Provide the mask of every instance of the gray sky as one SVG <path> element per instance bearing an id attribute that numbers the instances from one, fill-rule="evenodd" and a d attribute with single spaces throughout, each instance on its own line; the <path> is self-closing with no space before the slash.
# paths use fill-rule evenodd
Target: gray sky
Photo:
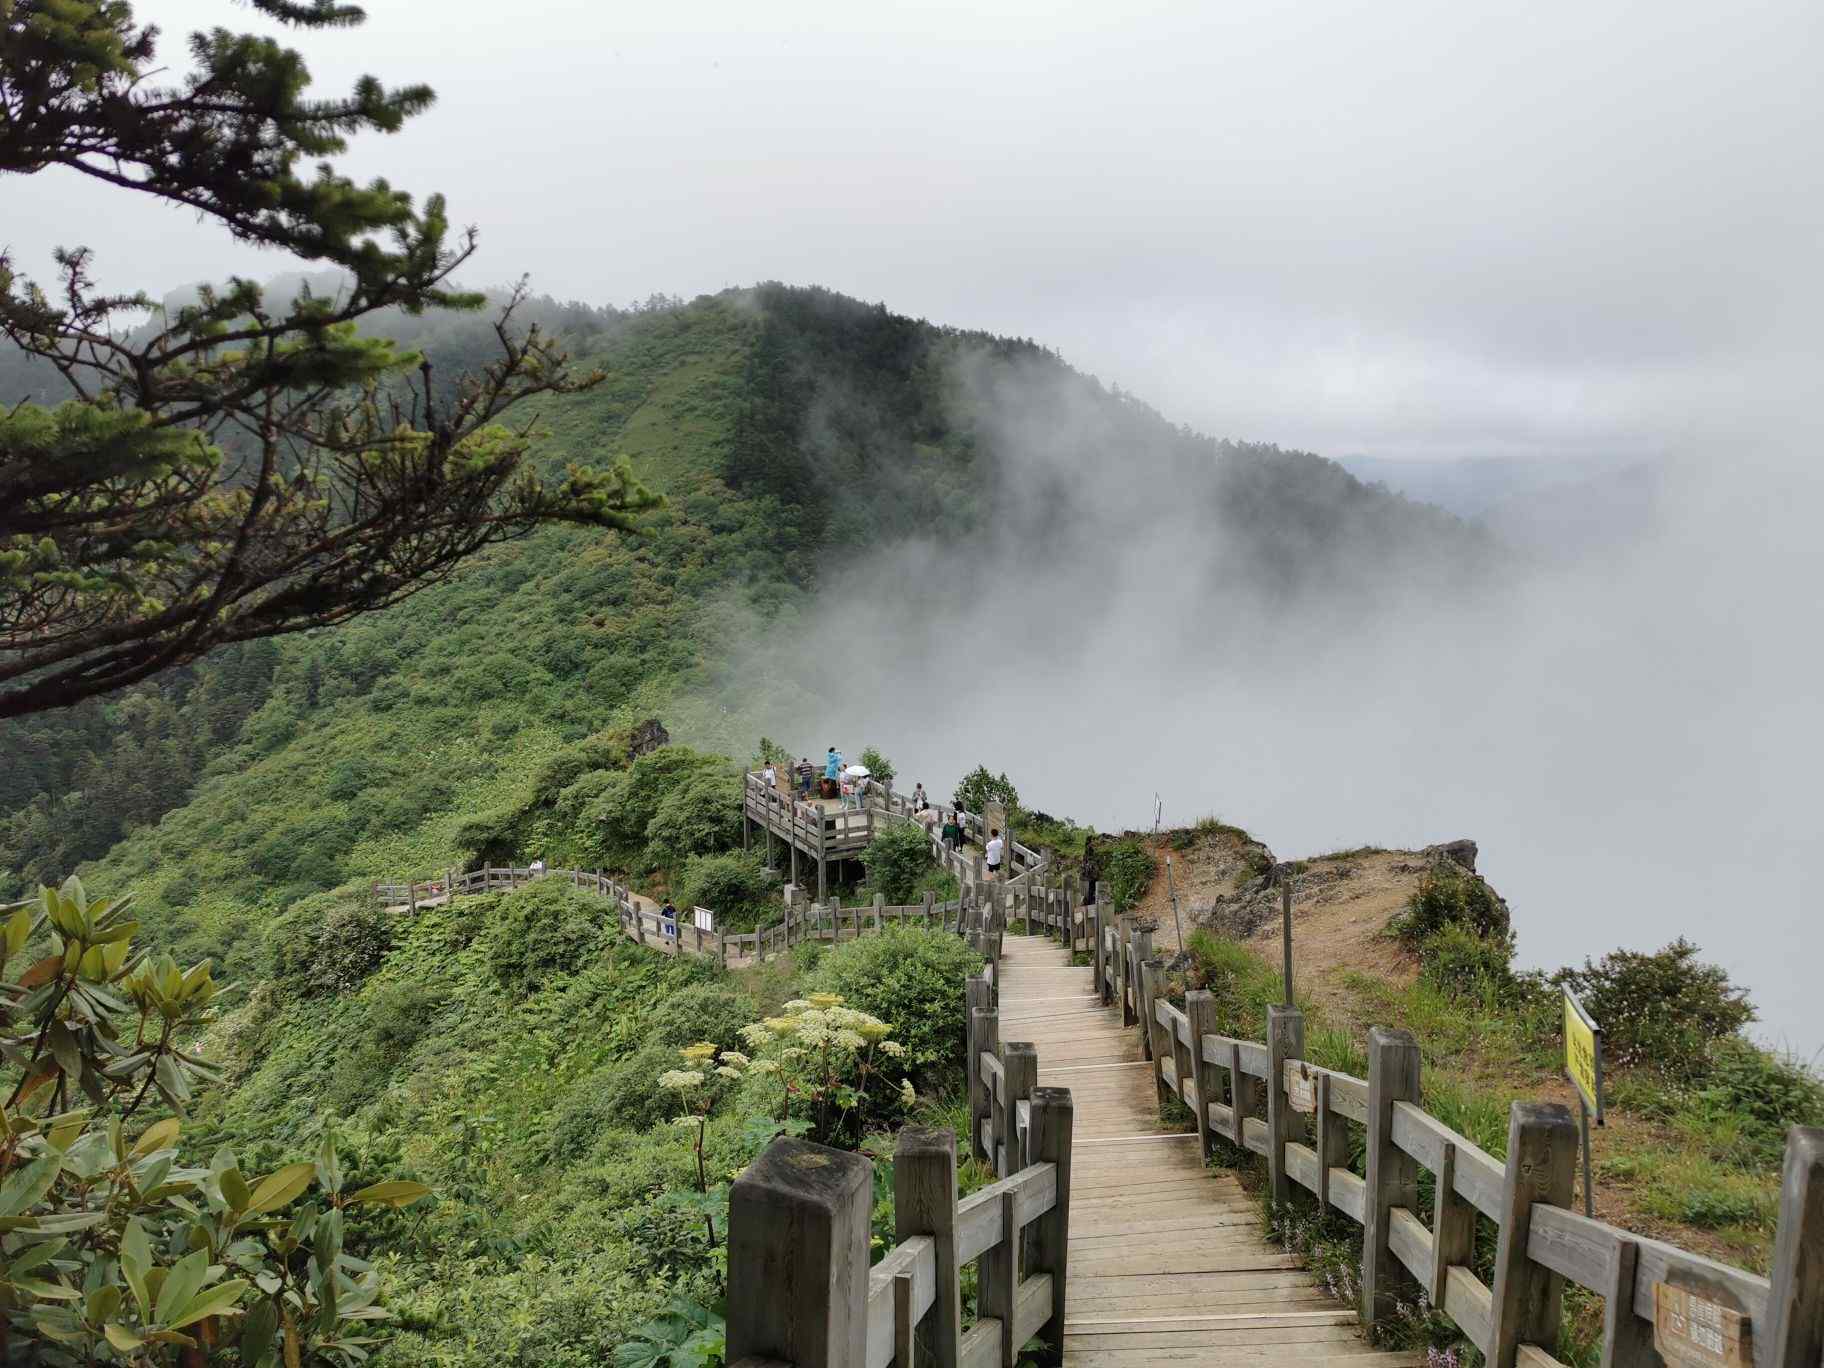
<path id="1" fill-rule="evenodd" d="M 1811 0 L 1473 5 L 1416 0 L 1370 5 L 1253 1 L 1076 5 L 940 0 L 916 5 L 708 0 L 649 7 L 374 0 L 365 30 L 298 37 L 323 84 L 341 88 L 359 71 L 434 84 L 441 103 L 397 138 L 365 141 L 345 165 L 450 197 L 455 218 L 483 228 L 477 284 L 532 273 L 536 287 L 600 303 L 773 279 L 827 285 L 936 320 L 1033 337 L 1181 419 L 1218 434 L 1380 457 L 1638 455 L 1734 437 L 1815 385 L 1824 186 L 1824 9 Z M 8 181 L 1 237 L 38 267 L 52 243 L 78 239 L 98 249 L 105 281 L 159 288 L 221 273 L 231 256 L 214 230 L 64 174 Z M 254 25 L 258 17 L 224 0 L 173 0 L 141 7 L 172 39 L 202 24 Z M 241 256 L 240 269 L 272 272 L 282 261 Z"/>

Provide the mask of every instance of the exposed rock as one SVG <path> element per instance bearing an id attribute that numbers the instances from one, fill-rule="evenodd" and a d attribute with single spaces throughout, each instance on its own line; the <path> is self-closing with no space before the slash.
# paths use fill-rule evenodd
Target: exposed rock
<path id="1" fill-rule="evenodd" d="M 1473 840 L 1465 838 L 1425 847 L 1421 853 L 1434 863 L 1441 859 L 1448 859 L 1471 873 L 1475 873 L 1479 845 Z"/>
<path id="2" fill-rule="evenodd" d="M 671 738 L 659 719 L 651 718 L 637 726 L 631 734 L 628 745 L 628 756 L 630 761 L 669 744 Z"/>

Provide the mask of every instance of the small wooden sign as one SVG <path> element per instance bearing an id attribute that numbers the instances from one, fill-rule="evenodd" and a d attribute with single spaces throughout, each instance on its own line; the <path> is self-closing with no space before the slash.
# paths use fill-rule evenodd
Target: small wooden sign
<path id="1" fill-rule="evenodd" d="M 1284 1065 L 1284 1083 L 1289 1105 L 1293 1111 L 1307 1114 L 1315 1113 L 1317 1105 L 1316 1094 L 1317 1075 L 1309 1072 L 1303 1062 L 1289 1061 Z"/>
<path id="2" fill-rule="evenodd" d="M 1695 1288 L 1662 1281 L 1654 1284 L 1654 1348 L 1674 1368 L 1751 1368 L 1753 1357 L 1751 1320 L 1744 1311 L 1715 1297 L 1730 1297 L 1726 1291 Z"/>

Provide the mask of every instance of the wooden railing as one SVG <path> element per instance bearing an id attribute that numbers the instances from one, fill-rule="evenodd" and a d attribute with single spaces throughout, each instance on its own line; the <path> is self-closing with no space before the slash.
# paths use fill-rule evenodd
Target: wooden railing
<path id="1" fill-rule="evenodd" d="M 798 882 L 797 856 L 802 850 L 815 866 L 819 901 L 827 895 L 827 861 L 833 858 L 853 858 L 871 841 L 878 817 L 914 821 L 922 810 L 935 813 L 938 820 L 928 829 L 938 864 L 966 887 L 987 881 L 980 851 L 967 858 L 943 845 L 937 829 L 953 818 L 979 847 L 987 841 L 987 827 L 983 816 L 939 803 L 917 809 L 908 798 L 879 783 L 870 783 L 861 807 L 830 809 L 802 800 L 783 787 L 768 787 L 758 773 L 747 771 L 743 780 L 744 849 L 748 843 L 750 823 L 766 833 L 770 864 L 772 836 L 786 841 L 793 883 Z M 1002 876 L 1007 881 L 1040 871 L 1047 864 L 1044 854 L 1019 842 L 1005 832 L 1007 867 Z"/>
<path id="2" fill-rule="evenodd" d="M 1001 934 L 1011 910 L 1037 901 L 1039 895 L 1023 875 L 1016 881 L 964 891 L 960 898 L 939 902 L 930 893 L 918 904 L 887 905 L 878 894 L 871 906 L 844 908 L 836 903 L 787 906 L 781 922 L 749 932 L 702 930 L 688 913 L 681 913 L 669 932 L 658 908 L 640 907 L 631 889 L 598 871 L 551 869 L 537 874 L 528 867 L 490 867 L 466 873 L 450 872 L 441 880 L 372 884 L 374 895 L 391 906 L 405 905 L 411 912 L 447 897 L 511 890 L 538 879 L 556 879 L 611 900 L 621 929 L 628 938 L 663 953 L 700 955 L 727 964 L 743 961 L 757 964 L 806 942 L 851 939 L 895 926 L 918 925 L 962 936 L 983 953 L 998 961 Z"/>
<path id="3" fill-rule="evenodd" d="M 1581 1215 L 1570 1208 L 1579 1137 L 1569 1111 L 1560 1104 L 1512 1103 L 1505 1163 L 1422 1110 L 1419 1045 L 1408 1032 L 1375 1028 L 1369 1034 L 1366 1080 L 1323 1068 L 1304 1059 L 1304 1016 L 1293 1007 L 1270 1008 L 1265 1043 L 1220 1035 L 1211 994 L 1192 990 L 1181 1010 L 1164 997 L 1164 964 L 1151 956 L 1150 935 L 1127 915 L 1104 922 L 1094 905 L 1088 911 L 1096 941 L 1093 976 L 1105 1004 L 1123 1003 L 1125 1020 L 1141 1025 L 1161 1104 L 1176 1097 L 1193 1111 L 1206 1156 L 1218 1138 L 1266 1158 L 1272 1198 L 1283 1202 L 1297 1185 L 1364 1226 L 1361 1317 L 1368 1325 L 1387 1317 L 1414 1283 L 1497 1368 L 1553 1368 L 1565 1280 L 1605 1298 L 1601 1364 L 1631 1368 L 1668 1361 L 1767 1368 L 1818 1368 L 1824 1361 L 1824 1128 L 1794 1127 L 1788 1138 L 1773 1273 L 1768 1279 Z M 1499 1227 L 1491 1286 L 1470 1267 L 1478 1215 Z M 1431 1173 L 1435 1195 L 1430 1225 L 1420 1216 L 1420 1170 Z M 1365 1129 L 1365 1173 L 1349 1168 L 1353 1125 Z"/>
<path id="4" fill-rule="evenodd" d="M 964 996 L 972 1152 L 995 1172 L 997 1180 L 958 1201 L 956 1136 L 950 1131 L 907 1126 L 897 1138 L 893 1167 L 896 1244 L 870 1269 L 873 1163 L 860 1156 L 794 1139 L 777 1140 L 733 1184 L 730 1196 L 727 1341 L 730 1368 L 883 1368 L 928 1363 L 940 1368 L 1013 1368 L 1023 1346 L 1036 1335 L 1052 1347 L 1049 1362 L 1058 1363 L 1065 1319 L 1073 1105 L 1069 1089 L 1037 1087 L 1037 1057 L 1032 1045 L 999 1039 L 998 954 L 967 982 Z M 963 1330 L 962 1274 L 977 1264 L 977 1319 Z M 1003 924 L 991 916 L 987 931 L 998 943 Z"/>

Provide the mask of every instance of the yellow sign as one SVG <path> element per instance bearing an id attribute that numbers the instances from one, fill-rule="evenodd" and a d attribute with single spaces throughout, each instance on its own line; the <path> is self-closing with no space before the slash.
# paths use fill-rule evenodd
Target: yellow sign
<path id="1" fill-rule="evenodd" d="M 1598 1122 L 1602 1120 L 1600 1077 L 1600 1032 L 1588 1018 L 1575 998 L 1567 989 L 1564 993 L 1564 1029 L 1567 1073 Z"/>

